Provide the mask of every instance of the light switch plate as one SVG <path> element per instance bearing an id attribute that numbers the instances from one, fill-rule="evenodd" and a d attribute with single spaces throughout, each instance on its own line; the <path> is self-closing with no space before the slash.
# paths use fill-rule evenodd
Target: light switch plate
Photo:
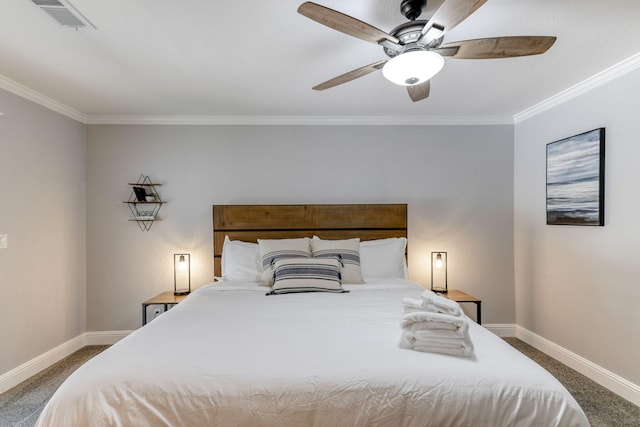
<path id="1" fill-rule="evenodd" d="M 0 249 L 6 249 L 8 246 L 8 235 L 6 234 L 0 234 Z"/>

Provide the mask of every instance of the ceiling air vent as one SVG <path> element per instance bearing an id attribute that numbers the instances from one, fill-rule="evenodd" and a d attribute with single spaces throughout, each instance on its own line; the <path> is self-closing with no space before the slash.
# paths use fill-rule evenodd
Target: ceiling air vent
<path id="1" fill-rule="evenodd" d="M 67 0 L 30 0 L 36 5 L 60 24 L 60 25 L 77 29 L 82 28 L 91 28 L 95 29 L 96 27 Z"/>

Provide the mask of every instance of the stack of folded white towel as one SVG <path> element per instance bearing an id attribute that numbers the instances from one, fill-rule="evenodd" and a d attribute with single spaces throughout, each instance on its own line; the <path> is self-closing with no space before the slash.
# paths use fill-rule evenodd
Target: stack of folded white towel
<path id="1" fill-rule="evenodd" d="M 467 319 L 457 302 L 450 300 L 426 289 L 420 299 L 408 298 L 403 298 L 403 315 L 400 323 L 403 330 L 402 343 L 412 349 L 419 351 L 441 353 L 459 356 L 471 356 L 473 352 L 473 345 L 470 339 L 468 331 L 469 327 Z"/>

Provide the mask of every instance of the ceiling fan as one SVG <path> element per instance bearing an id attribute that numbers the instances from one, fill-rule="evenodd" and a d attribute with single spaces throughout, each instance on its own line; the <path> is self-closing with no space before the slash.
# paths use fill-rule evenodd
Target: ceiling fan
<path id="1" fill-rule="evenodd" d="M 384 77 L 397 84 L 406 86 L 410 97 L 414 102 L 427 98 L 430 91 L 430 79 L 441 70 L 444 64 L 444 57 L 460 59 L 483 59 L 516 57 L 540 54 L 546 52 L 554 43 L 557 37 L 547 36 L 514 36 L 496 37 L 443 43 L 445 34 L 472 14 L 489 0 L 445 0 L 435 12 L 429 20 L 417 20 L 426 4 L 426 0 L 401 0 L 400 11 L 409 21 L 398 26 L 388 33 L 350 16 L 310 1 L 301 4 L 298 9 L 299 13 L 322 24 L 351 36 L 382 46 L 385 53 L 390 59 L 378 61 L 343 74 L 313 87 L 314 90 L 324 90 L 348 82 L 377 70 L 382 70 Z"/>

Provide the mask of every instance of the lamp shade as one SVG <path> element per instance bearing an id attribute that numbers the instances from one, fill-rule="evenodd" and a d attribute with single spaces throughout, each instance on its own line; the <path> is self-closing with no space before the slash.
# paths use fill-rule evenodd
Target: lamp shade
<path id="1" fill-rule="evenodd" d="M 174 295 L 186 295 L 190 293 L 190 254 L 174 254 Z"/>
<path id="2" fill-rule="evenodd" d="M 383 76 L 390 81 L 396 84 L 404 86 L 410 86 L 423 83 L 429 80 L 439 72 L 444 67 L 444 60 L 442 56 L 435 52 L 422 50 L 416 50 L 403 53 L 387 61 L 382 70 Z"/>

